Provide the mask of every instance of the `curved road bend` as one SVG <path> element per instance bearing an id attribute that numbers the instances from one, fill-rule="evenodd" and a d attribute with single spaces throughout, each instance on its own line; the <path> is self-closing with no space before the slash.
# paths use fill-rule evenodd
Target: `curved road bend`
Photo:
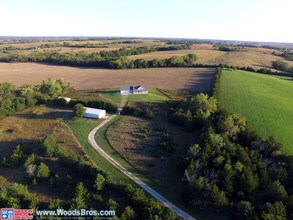
<path id="1" fill-rule="evenodd" d="M 116 115 L 112 115 L 91 131 L 88 136 L 88 141 L 98 152 L 101 155 L 106 159 L 114 166 L 122 172 L 136 183 L 142 188 L 150 194 L 156 199 L 160 202 L 167 207 L 171 208 L 175 213 L 185 219 L 189 219 L 196 220 L 195 218 L 191 216 L 187 213 L 179 208 L 162 196 L 157 192 L 145 183 L 140 179 L 134 175 L 125 168 L 111 157 L 96 143 L 95 139 L 95 135 L 98 130 L 115 117 L 116 117 Z"/>

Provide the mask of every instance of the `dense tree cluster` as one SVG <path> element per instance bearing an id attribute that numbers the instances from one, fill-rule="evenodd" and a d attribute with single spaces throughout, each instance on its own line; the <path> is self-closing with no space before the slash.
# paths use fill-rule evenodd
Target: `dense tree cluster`
<path id="1" fill-rule="evenodd" d="M 54 81 L 50 79 L 48 81 L 44 81 L 40 84 L 32 86 L 25 86 L 19 89 L 18 89 L 12 84 L 6 82 L 0 83 L 0 116 L 5 116 L 10 115 L 16 112 L 24 109 L 27 107 L 33 106 L 38 103 L 44 103 L 50 100 L 55 98 L 63 93 L 69 86 L 69 84 L 61 80 Z"/>
<path id="2" fill-rule="evenodd" d="M 287 51 L 282 54 L 282 55 L 286 60 L 293 61 L 293 52 L 291 52 Z"/>
<path id="3" fill-rule="evenodd" d="M 292 203 L 292 196 L 288 193 L 293 191 L 292 190 L 288 176 L 288 165 L 282 157 L 282 146 L 271 139 L 264 141 L 259 138 L 255 135 L 247 131 L 246 126 L 245 119 L 235 114 L 216 113 L 218 114 L 212 119 L 212 123 L 201 136 L 198 143 L 190 147 L 186 161 L 186 168 L 184 176 L 187 185 L 184 195 L 184 199 L 191 205 L 196 206 L 214 208 L 232 208 L 234 215 L 243 218 L 242 214 L 246 213 L 246 219 L 256 219 L 257 216 L 262 219 L 268 219 L 263 216 L 275 214 L 268 207 L 273 207 L 277 205 L 281 208 L 276 216 L 280 219 L 287 219 L 286 206 L 289 210 Z"/>
<path id="4" fill-rule="evenodd" d="M 26 209 L 30 208 L 35 209 L 39 206 L 39 201 L 33 193 L 30 193 L 27 186 L 22 184 L 16 183 L 14 183 L 11 187 L 7 188 L 8 187 L 1 187 L 0 190 L 0 203 L 1 207 L 12 207 L 16 209 L 20 209 L 21 208 Z"/>
<path id="5" fill-rule="evenodd" d="M 273 60 L 272 65 L 275 69 L 287 72 L 292 72 L 293 74 L 293 66 L 290 67 L 289 64 L 284 61 L 280 60 L 276 60 L 278 61 L 274 61 Z"/>
<path id="6" fill-rule="evenodd" d="M 216 99 L 205 94 L 199 94 L 194 97 L 192 97 L 186 100 L 173 102 L 170 103 L 169 121 L 179 125 L 186 131 L 191 131 L 208 123 L 209 123 L 209 118 L 217 109 L 217 103 Z"/>
<path id="7" fill-rule="evenodd" d="M 184 181 L 186 185 L 183 195 L 184 200 L 194 207 L 227 210 L 237 219 L 289 219 L 293 217 L 290 211 L 292 208 L 292 176 L 292 160 L 284 155 L 282 151 L 282 146 L 271 138 L 263 140 L 247 129 L 245 119 L 237 114 L 230 114 L 217 110 L 217 106 L 213 107 L 209 114 L 202 114 L 202 105 L 198 105 L 194 108 L 190 108 L 190 115 L 205 115 L 204 120 L 209 121 L 202 124 L 202 133 L 197 143 L 190 147 L 185 162 Z M 217 84 L 215 87 L 214 97 L 217 98 Z M 207 107 L 206 101 L 212 98 L 204 98 Z M 219 82 L 217 78 L 216 84 Z"/>
<path id="8" fill-rule="evenodd" d="M 185 44 L 179 44 L 171 46 L 160 47 L 156 47 L 156 50 L 159 51 L 163 51 L 178 50 L 184 50 L 191 49 L 192 44 L 187 44 L 187 43 Z"/>
<path id="9" fill-rule="evenodd" d="M 239 51 L 240 49 L 241 48 L 233 47 L 229 47 L 221 46 L 217 49 L 220 51 L 227 51 L 225 52 L 234 51 Z"/>
<path id="10" fill-rule="evenodd" d="M 241 51 L 245 50 L 245 46 L 240 44 L 227 44 L 221 43 L 217 43 L 212 46 L 220 51 L 230 52 L 231 51 Z"/>
<path id="11" fill-rule="evenodd" d="M 140 108 L 129 106 L 125 106 L 122 111 L 121 114 L 124 115 L 129 115 L 141 117 L 149 119 L 153 118 L 153 114 L 151 110 L 147 108 L 140 109 Z"/>

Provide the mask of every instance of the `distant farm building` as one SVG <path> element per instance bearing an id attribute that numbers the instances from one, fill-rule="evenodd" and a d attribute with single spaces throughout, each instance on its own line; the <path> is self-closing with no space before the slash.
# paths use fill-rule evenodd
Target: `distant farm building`
<path id="1" fill-rule="evenodd" d="M 90 118 L 100 118 L 98 119 L 102 118 L 106 116 L 106 112 L 105 110 L 93 108 L 85 107 L 85 111 L 83 115 L 83 117 Z"/>
<path id="2" fill-rule="evenodd" d="M 144 85 L 138 85 L 136 86 L 124 86 L 120 88 L 120 92 L 122 95 L 137 94 L 148 94 L 148 86 Z"/>
<path id="3" fill-rule="evenodd" d="M 58 97 L 58 99 L 63 99 L 67 102 L 65 103 L 69 103 L 71 100 L 71 98 L 67 97 Z"/>

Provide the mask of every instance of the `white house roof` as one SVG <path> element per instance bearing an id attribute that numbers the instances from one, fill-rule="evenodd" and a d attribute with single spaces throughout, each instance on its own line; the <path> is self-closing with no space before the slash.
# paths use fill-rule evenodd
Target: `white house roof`
<path id="1" fill-rule="evenodd" d="M 93 108 L 87 107 L 85 107 L 85 114 L 97 114 L 98 115 L 104 112 L 105 112 L 105 110 Z"/>
<path id="2" fill-rule="evenodd" d="M 138 90 L 142 90 L 147 91 L 148 90 L 148 86 L 146 85 L 137 85 L 135 86 L 121 86 L 120 88 L 121 92 L 123 90 L 131 90 L 133 89 Z"/>

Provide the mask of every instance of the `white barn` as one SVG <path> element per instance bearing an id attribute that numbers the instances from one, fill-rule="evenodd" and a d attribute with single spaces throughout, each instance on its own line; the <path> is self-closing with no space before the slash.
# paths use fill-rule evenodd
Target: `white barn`
<path id="1" fill-rule="evenodd" d="M 58 99 L 63 99 L 67 102 L 65 103 L 69 103 L 71 100 L 71 98 L 67 97 L 58 97 Z"/>
<path id="2" fill-rule="evenodd" d="M 83 117 L 90 118 L 98 118 L 98 119 L 102 118 L 106 116 L 106 112 L 105 110 L 93 108 L 85 107 L 85 111 L 83 115 Z"/>

